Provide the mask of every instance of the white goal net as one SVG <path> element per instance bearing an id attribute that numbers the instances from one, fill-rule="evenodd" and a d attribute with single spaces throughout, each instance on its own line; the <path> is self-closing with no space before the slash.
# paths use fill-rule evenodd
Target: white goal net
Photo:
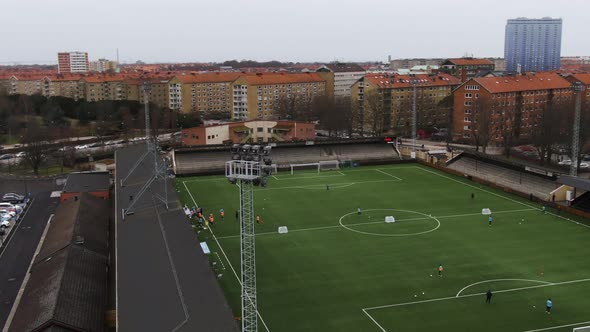
<path id="1" fill-rule="evenodd" d="M 294 171 L 297 170 L 308 170 L 310 169 L 317 170 L 318 174 L 320 171 L 320 163 L 304 163 L 302 164 L 290 164 L 291 175 L 292 174 L 294 174 Z"/>
<path id="2" fill-rule="evenodd" d="M 331 160 L 327 161 L 319 161 L 319 169 L 320 171 L 331 170 L 339 169 L 339 161 L 337 160 Z"/>
<path id="3" fill-rule="evenodd" d="M 584 326 L 586 327 L 581 327 L 573 328 L 573 332 L 586 332 L 590 331 L 590 326 Z"/>

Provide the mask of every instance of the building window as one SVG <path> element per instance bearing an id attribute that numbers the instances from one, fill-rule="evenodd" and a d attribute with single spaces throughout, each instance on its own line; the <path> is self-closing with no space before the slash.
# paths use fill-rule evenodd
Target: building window
<path id="1" fill-rule="evenodd" d="M 465 93 L 465 98 L 472 98 L 472 94 L 470 93 Z"/>

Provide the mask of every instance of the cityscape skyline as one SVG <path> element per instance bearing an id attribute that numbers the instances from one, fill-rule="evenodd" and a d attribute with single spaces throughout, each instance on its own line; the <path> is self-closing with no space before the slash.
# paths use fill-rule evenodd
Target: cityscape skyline
<path id="1" fill-rule="evenodd" d="M 101 58 L 114 59 L 119 48 L 121 63 L 131 63 L 140 60 L 150 63 L 198 62 L 218 62 L 235 59 L 247 59 L 259 61 L 319 62 L 342 61 L 350 62 L 385 61 L 389 55 L 394 59 L 404 58 L 455 57 L 472 54 L 476 57 L 502 57 L 504 53 L 504 29 L 507 20 L 520 17 L 535 18 L 548 17 L 564 19 L 562 56 L 579 56 L 590 55 L 590 45 L 584 43 L 582 31 L 585 27 L 584 9 L 590 9 L 590 4 L 582 0 L 576 0 L 560 3 L 546 0 L 510 2 L 501 0 L 495 2 L 458 0 L 444 1 L 423 0 L 418 11 L 412 4 L 395 4 L 382 0 L 369 0 L 360 5 L 352 1 L 336 2 L 331 1 L 317 2 L 306 0 L 295 3 L 276 3 L 269 0 L 260 0 L 244 3 L 227 0 L 198 4 L 184 0 L 134 2 L 130 1 L 117 2 L 108 0 L 99 8 L 89 8 L 87 4 L 69 0 L 62 0 L 60 6 L 37 0 L 6 3 L 0 15 L 0 29 L 13 32 L 4 37 L 0 64 L 27 63 L 56 64 L 55 53 L 62 51 L 87 51 L 92 61 Z"/>

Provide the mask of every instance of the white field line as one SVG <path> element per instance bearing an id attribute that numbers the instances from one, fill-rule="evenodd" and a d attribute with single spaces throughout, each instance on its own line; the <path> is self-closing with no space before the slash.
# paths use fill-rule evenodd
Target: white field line
<path id="1" fill-rule="evenodd" d="M 238 282 L 242 287 L 242 283 L 240 278 L 236 272 L 228 257 L 222 247 L 210 226 L 208 228 L 221 251 Z M 270 331 L 267 325 L 263 319 L 257 307 L 257 316 L 259 317 L 267 332 L 271 332 Z M 195 200 L 192 194 L 188 189 L 185 182 L 183 182 L 183 184 L 188 193 L 196 207 L 198 207 L 198 205 Z"/>
<path id="2" fill-rule="evenodd" d="M 541 211 L 541 209 L 535 206 L 518 201 L 484 189 L 467 183 L 465 183 L 447 176 L 436 173 L 438 172 L 431 171 L 421 167 L 415 166 L 411 166 L 424 171 L 447 179 L 461 184 L 490 194 L 513 202 L 521 205 Z M 562 216 L 549 212 L 546 213 L 559 218 L 576 224 L 590 229 L 590 225 L 586 225 Z"/>
<path id="3" fill-rule="evenodd" d="M 400 181 L 402 181 L 402 179 L 398 177 L 383 171 L 380 169 L 375 169 L 375 171 L 379 172 L 386 175 L 396 179 Z"/>
<path id="4" fill-rule="evenodd" d="M 467 286 L 460 290 L 456 295 L 456 297 L 460 297 L 460 294 L 465 290 L 473 286 L 485 283 L 500 281 L 517 281 L 532 282 L 544 284 L 551 284 L 551 282 L 537 280 L 521 279 L 493 279 L 489 280 L 486 280 L 474 283 Z"/>
<path id="5" fill-rule="evenodd" d="M 454 296 L 425 300 L 409 302 L 393 304 L 372 307 L 362 308 L 367 311 L 394 307 L 425 303 L 442 301 L 455 299 L 459 299 L 468 297 L 481 296 L 486 294 L 484 293 L 476 293 L 472 294 L 464 295 L 458 297 Z M 524 290 L 540 288 L 555 286 L 585 282 L 590 281 L 590 278 L 582 279 L 561 282 L 557 282 L 546 284 L 524 287 L 509 289 L 497 290 L 493 293 L 506 293 Z"/>
<path id="6" fill-rule="evenodd" d="M 453 218 L 473 216 L 478 216 L 482 213 L 471 213 L 469 214 L 462 214 L 443 216 L 421 217 L 402 219 L 398 219 L 397 222 L 404 221 L 429 220 L 433 218 L 439 219 L 442 218 Z M 341 225 L 334 225 L 330 226 L 327 226 L 308 228 L 297 229 L 289 230 L 289 233 L 294 232 L 299 232 L 319 230 L 337 228 L 341 228 Z M 513 213 L 518 212 L 529 211 L 533 211 L 536 209 L 519 209 L 515 210 L 498 211 L 492 213 L 494 214 Z M 368 222 L 358 223 L 346 224 L 346 226 L 357 226 L 362 225 L 381 224 L 385 221 L 376 221 L 374 222 Z M 283 235 L 275 231 L 271 232 L 264 232 L 256 233 L 256 235 L 268 235 L 272 234 Z M 223 239 L 236 238 L 240 235 L 230 235 L 228 236 L 222 236 L 216 238 L 218 239 Z"/>
<path id="7" fill-rule="evenodd" d="M 298 189 L 315 188 L 321 186 L 326 186 L 323 184 L 318 184 L 314 185 L 298 186 L 280 187 L 266 188 L 260 188 L 254 190 L 256 191 L 274 190 L 293 189 Z M 345 185 L 351 185 L 362 184 L 373 183 L 394 182 L 398 182 L 401 180 L 397 180 L 393 179 L 391 180 L 377 180 L 367 181 L 351 182 L 333 183 L 329 183 L 330 186 Z"/>
<path id="8" fill-rule="evenodd" d="M 570 327 L 578 325 L 586 324 L 590 323 L 590 321 L 587 321 L 583 322 L 575 323 L 563 325 L 550 327 L 546 328 L 537 329 L 524 331 L 525 332 L 535 332 L 544 331 L 561 328 L 566 327 Z"/>
<path id="9" fill-rule="evenodd" d="M 338 177 L 345 176 L 346 176 L 346 174 L 340 173 L 340 174 L 336 175 L 338 174 L 319 176 L 307 176 L 293 177 L 283 178 L 279 178 L 275 176 L 275 180 L 276 179 L 279 181 L 297 180 L 304 179 L 324 178 Z"/>
<path id="10" fill-rule="evenodd" d="M 337 173 L 342 174 L 340 175 L 344 176 L 347 175 L 341 172 L 342 171 L 337 171 Z"/>
<path id="11" fill-rule="evenodd" d="M 375 324 L 382 330 L 380 331 L 387 332 L 371 315 L 364 309 L 361 310 L 373 321 L 373 323 Z"/>

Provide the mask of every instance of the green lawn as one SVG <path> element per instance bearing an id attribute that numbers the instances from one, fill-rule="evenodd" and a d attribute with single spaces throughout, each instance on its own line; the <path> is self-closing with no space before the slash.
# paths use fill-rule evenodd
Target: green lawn
<path id="1" fill-rule="evenodd" d="M 279 173 L 269 181 L 268 188 L 255 188 L 256 213 L 260 214 L 264 223 L 257 226 L 257 267 L 259 312 L 269 331 L 522 331 L 541 329 L 549 331 L 571 331 L 573 327 L 590 324 L 590 245 L 590 230 L 583 220 L 541 213 L 539 206 L 513 196 L 415 164 L 355 168 L 323 172 Z M 238 189 L 222 177 L 177 178 L 176 183 L 183 204 L 203 206 L 205 213 L 215 212 L 217 221 L 212 232 L 202 231 L 199 236 L 208 243 L 213 252 L 211 259 L 222 265 L 220 282 L 236 316 L 240 315 L 240 290 L 237 276 L 240 272 L 239 229 L 235 216 L 238 205 Z M 494 219 L 492 227 L 481 213 L 482 208 L 491 208 Z M 550 297 L 554 302 L 554 313 L 545 314 L 545 300 Z M 490 288 L 494 294 L 491 304 L 486 304 L 484 294 Z M 288 226 L 289 234 L 277 234 L 278 226 Z M 444 267 L 444 277 L 438 277 L 436 270 L 440 262 Z M 226 210 L 226 220 L 219 221 L 219 208 Z M 392 215 L 397 222 L 385 224 L 384 217 Z M 266 331 L 265 325 L 261 323 L 258 331 Z M 359 206 L 363 211 L 360 217 L 356 211 Z"/>

